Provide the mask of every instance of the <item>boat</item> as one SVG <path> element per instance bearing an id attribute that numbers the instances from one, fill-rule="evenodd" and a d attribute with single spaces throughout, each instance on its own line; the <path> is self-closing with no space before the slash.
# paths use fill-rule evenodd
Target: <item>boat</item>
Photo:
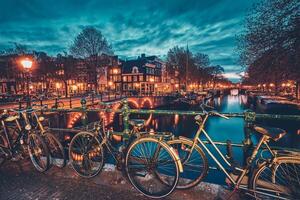
<path id="1" fill-rule="evenodd" d="M 278 114 L 300 114 L 300 105 L 297 103 L 291 101 L 284 97 L 276 96 L 257 96 L 256 105 L 256 109 L 261 112 L 263 113 Z"/>

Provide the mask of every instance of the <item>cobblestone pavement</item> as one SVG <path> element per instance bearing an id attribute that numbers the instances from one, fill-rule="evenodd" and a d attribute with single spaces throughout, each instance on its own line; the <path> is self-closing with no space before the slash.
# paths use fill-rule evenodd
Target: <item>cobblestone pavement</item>
<path id="1" fill-rule="evenodd" d="M 42 199 L 62 200 L 66 199 L 79 200 L 87 199 L 90 200 L 94 199 L 109 200 L 113 199 L 124 200 L 128 199 L 132 200 L 136 199 L 143 200 L 149 199 L 136 191 L 119 172 L 106 171 L 92 179 L 86 179 L 78 177 L 68 165 L 65 169 L 59 169 L 53 166 L 50 170 L 43 174 L 36 171 L 28 160 L 16 162 L 9 162 L 4 164 L 0 169 L 0 199 L 3 200 L 26 199 L 31 199 L 35 200 Z M 171 200 L 220 199 L 228 196 L 229 192 L 218 186 L 214 186 L 207 184 L 200 184 L 200 188 L 183 191 L 176 191 L 166 198 Z M 234 195 L 232 199 L 239 199 L 238 195 Z"/>

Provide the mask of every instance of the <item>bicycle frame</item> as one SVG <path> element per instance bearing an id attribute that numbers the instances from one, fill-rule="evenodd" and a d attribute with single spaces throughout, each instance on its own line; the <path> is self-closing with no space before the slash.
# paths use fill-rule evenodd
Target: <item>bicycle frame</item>
<path id="1" fill-rule="evenodd" d="M 241 184 L 243 179 L 246 175 L 249 170 L 250 167 L 256 157 L 261 146 L 264 144 L 268 147 L 267 148 L 271 153 L 274 158 L 275 154 L 274 153 L 271 149 L 267 143 L 268 138 L 266 136 L 262 136 L 262 137 L 257 145 L 253 151 L 252 155 L 250 156 L 246 166 L 243 168 L 234 167 L 234 169 L 240 171 L 241 173 L 237 178 L 236 180 L 234 179 L 221 163 L 213 154 L 208 148 L 206 144 L 200 139 L 200 135 L 202 132 L 208 141 L 213 147 L 221 158 L 229 167 L 233 167 L 231 163 L 228 161 L 220 150 L 216 145 L 215 143 L 204 129 L 205 124 L 208 120 L 209 114 L 205 114 L 204 118 L 202 122 L 198 122 L 196 123 L 200 126 L 199 127 L 193 140 L 193 144 L 190 151 L 191 153 L 195 147 L 198 143 L 202 146 L 217 165 L 220 168 L 235 187 L 240 187 Z"/>
<path id="2" fill-rule="evenodd" d="M 12 145 L 12 143 L 11 139 L 7 130 L 7 127 L 5 123 L 5 120 L 1 120 L 1 124 L 3 128 L 5 134 L 5 138 L 7 142 L 8 146 L 9 147 L 0 146 L 2 148 L 7 149 L 12 152 L 15 148 L 20 142 L 19 142 L 21 137 L 24 135 L 24 131 L 23 133 L 22 128 L 18 119 L 19 118 L 17 118 L 13 120 L 16 124 L 16 126 L 18 130 L 18 136 L 14 143 Z M 21 113 L 25 120 L 26 122 L 27 118 L 24 114 L 25 113 Z"/>

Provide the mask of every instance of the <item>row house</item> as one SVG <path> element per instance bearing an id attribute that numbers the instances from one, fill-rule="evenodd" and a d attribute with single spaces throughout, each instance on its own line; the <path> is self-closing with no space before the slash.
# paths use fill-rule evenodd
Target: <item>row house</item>
<path id="1" fill-rule="evenodd" d="M 130 94 L 150 94 L 159 91 L 160 86 L 163 80 L 162 75 L 164 64 L 158 57 L 154 56 L 146 56 L 143 54 L 135 60 L 120 61 L 119 65 L 109 67 L 108 72 L 108 82 L 109 90 L 119 93 Z"/>

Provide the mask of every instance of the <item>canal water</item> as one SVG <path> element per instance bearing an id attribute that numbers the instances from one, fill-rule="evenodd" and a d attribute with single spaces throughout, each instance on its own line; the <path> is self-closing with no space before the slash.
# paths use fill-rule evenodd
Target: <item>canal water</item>
<path id="1" fill-rule="evenodd" d="M 177 136 L 184 136 L 189 138 L 193 138 L 198 128 L 196 124 L 193 116 L 169 115 L 146 115 L 136 114 L 129 117 L 132 118 L 142 118 L 147 120 L 147 130 L 166 131 L 171 132 Z M 243 118 L 230 118 L 229 120 L 218 117 L 211 117 L 206 124 L 205 128 L 207 132 L 214 141 L 220 141 L 224 142 L 230 139 L 232 143 L 241 143 L 245 138 L 245 123 Z M 288 131 L 288 134 L 276 143 L 272 143 L 273 146 L 287 147 L 292 148 L 300 149 L 300 136 L 296 134 L 298 129 L 300 129 L 300 123 L 281 120 L 282 121 L 274 120 L 265 120 L 258 122 L 264 125 L 283 128 Z M 217 111 L 224 113 L 241 113 L 248 109 L 247 98 L 245 95 L 226 95 L 224 96 L 215 98 L 212 103 Z M 220 184 L 225 184 L 225 175 L 220 170 L 210 169 L 209 173 L 205 181 Z M 233 150 L 233 154 L 235 161 L 241 165 L 243 165 L 244 156 L 242 148 L 234 147 Z M 116 114 L 112 121 L 115 121 L 112 125 L 113 129 L 117 131 L 122 131 L 122 119 Z M 186 106 L 175 106 L 170 105 L 156 109 L 163 109 L 170 110 L 174 109 L 179 110 L 187 110 Z M 90 113 L 88 117 L 90 121 L 95 121 L 99 119 L 99 114 L 95 113 Z M 261 135 L 253 133 L 251 136 L 252 143 L 256 144 Z M 224 155 L 226 153 L 226 146 L 218 146 Z M 216 166 L 213 160 L 208 157 L 209 162 L 209 166 Z M 209 149 L 216 155 L 217 155 L 210 145 L 208 145 Z M 200 110 L 199 107 L 188 108 L 194 110 Z M 206 140 L 203 134 L 200 139 Z M 80 125 L 77 121 L 76 126 Z"/>
<path id="2" fill-rule="evenodd" d="M 184 136 L 189 138 L 193 138 L 199 126 L 195 123 L 194 116 L 166 115 L 152 115 L 149 121 L 149 115 L 132 115 L 131 118 L 141 118 L 148 119 L 149 125 L 147 126 L 148 130 L 153 129 L 159 131 L 167 131 L 171 132 L 177 136 Z M 220 141 L 224 142 L 229 140 L 233 143 L 241 144 L 245 139 L 245 122 L 243 118 L 232 117 L 228 120 L 220 117 L 211 117 L 206 124 L 205 129 L 213 141 Z M 279 141 L 275 143 L 271 142 L 271 146 L 286 147 L 300 149 L 300 137 L 297 133 L 297 130 L 300 129 L 300 125 L 295 122 L 291 122 L 283 120 L 280 121 L 276 120 L 264 120 L 257 122 L 262 125 L 282 128 L 288 131 L 288 134 Z M 247 95 L 225 95 L 227 96 L 218 97 L 213 100 L 212 104 L 219 113 L 241 113 L 250 108 L 247 102 Z M 210 169 L 209 173 L 205 181 L 221 184 L 225 184 L 225 175 L 220 170 Z M 243 149 L 239 147 L 233 147 L 233 152 L 234 160 L 241 166 L 243 165 L 244 157 Z M 260 135 L 256 133 L 251 133 L 251 139 L 254 145 L 259 141 Z M 186 106 L 182 108 L 178 107 L 166 106 L 158 109 L 167 109 L 186 110 Z M 226 146 L 219 145 L 219 148 L 224 155 L 227 153 Z M 209 166 L 217 167 L 215 163 L 209 156 Z M 207 147 L 216 155 L 217 155 L 216 151 L 212 148 L 211 144 Z M 205 141 L 206 139 L 203 134 L 199 137 Z M 199 107 L 192 107 L 191 110 L 199 109 Z M 220 162 L 228 169 L 224 162 Z M 288 112 L 283 114 L 289 114 Z M 217 158 L 221 158 L 218 155 Z"/>

